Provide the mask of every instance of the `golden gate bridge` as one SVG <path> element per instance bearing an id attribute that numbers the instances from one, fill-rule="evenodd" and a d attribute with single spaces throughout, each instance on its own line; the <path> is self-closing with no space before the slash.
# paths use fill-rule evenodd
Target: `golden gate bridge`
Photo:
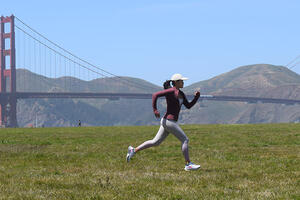
<path id="1" fill-rule="evenodd" d="M 14 15 L 5 17 L 1 16 L 0 57 L 0 126 L 11 127 L 17 127 L 17 103 L 18 99 L 36 98 L 103 98 L 112 100 L 116 100 L 121 98 L 134 99 L 149 99 L 153 97 L 151 93 L 143 93 L 144 90 L 153 92 L 160 88 L 148 85 L 143 85 L 134 81 L 116 75 L 98 67 L 82 59 L 51 41 L 16 17 Z M 91 80 L 99 78 L 111 78 L 111 76 L 124 84 L 139 89 L 139 92 L 117 92 L 113 93 L 92 91 L 81 85 L 79 80 Z M 261 102 L 262 103 L 276 103 L 289 105 L 300 104 L 300 100 L 235 96 L 223 96 L 201 95 L 199 100 L 228 101 L 233 101 L 253 103 Z M 41 86 L 45 81 L 45 77 L 55 79 L 59 79 L 60 76 L 65 78 L 58 83 L 60 90 L 56 91 L 50 88 L 45 92 Z M 25 77 L 28 76 L 28 70 L 40 75 L 34 77 L 31 85 L 26 83 Z M 192 94 L 187 96 L 192 99 Z"/>

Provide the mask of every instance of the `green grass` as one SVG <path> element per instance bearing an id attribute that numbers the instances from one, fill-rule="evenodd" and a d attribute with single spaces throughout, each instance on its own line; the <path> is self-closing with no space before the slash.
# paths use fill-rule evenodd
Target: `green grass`
<path id="1" fill-rule="evenodd" d="M 300 199 L 300 124 L 268 124 L 264 125 L 187 125 L 181 126 L 190 139 L 190 154 L 193 162 L 201 164 L 202 168 L 198 171 L 188 172 L 184 171 L 184 161 L 180 148 L 180 143 L 172 134 L 159 146 L 139 152 L 130 163 L 124 162 L 128 145 L 136 146 L 148 139 L 152 139 L 159 127 L 157 126 L 116 127 L 47 128 L 27 129 L 0 129 L 0 199 L 119 199 L 253 199 Z"/>

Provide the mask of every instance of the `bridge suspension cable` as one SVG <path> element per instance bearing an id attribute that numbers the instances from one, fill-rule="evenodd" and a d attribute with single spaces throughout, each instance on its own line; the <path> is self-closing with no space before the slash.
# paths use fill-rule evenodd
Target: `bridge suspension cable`
<path id="1" fill-rule="evenodd" d="M 106 75 L 93 70 L 94 69 L 91 69 L 71 59 L 57 51 L 46 44 L 40 41 L 25 31 L 21 28 L 16 25 L 14 26 L 24 33 L 30 37 L 37 42 L 43 45 L 51 50 L 56 53 L 68 60 L 75 63 L 88 70 L 98 74 L 99 75 L 107 77 L 110 77 Z"/>
<path id="2" fill-rule="evenodd" d="M 99 67 L 83 59 L 82 59 L 69 51 L 63 48 L 59 45 L 53 42 L 28 25 L 20 19 L 19 18 L 15 16 L 15 17 L 18 21 L 29 29 L 36 34 L 59 49 L 73 57 L 90 66 L 96 69 L 101 71 L 102 72 L 98 72 L 80 63 L 75 61 L 59 52 L 37 39 L 27 32 L 20 27 L 16 25 L 14 26 L 39 43 L 50 49 L 54 52 L 68 60 L 92 72 L 102 76 L 105 77 L 110 77 L 108 75 L 118 78 L 121 81 L 125 84 L 143 89 L 149 89 L 149 88 L 153 89 L 157 89 L 156 87 L 148 86 L 143 86 L 131 80 L 128 80 L 122 77 L 118 76 Z M 104 74 L 105 73 L 109 75 Z"/>
<path id="3" fill-rule="evenodd" d="M 300 64 L 300 61 L 296 62 L 300 57 L 300 55 L 297 56 L 287 64 L 286 65 L 287 68 L 291 70 L 293 68 L 299 64 Z"/>

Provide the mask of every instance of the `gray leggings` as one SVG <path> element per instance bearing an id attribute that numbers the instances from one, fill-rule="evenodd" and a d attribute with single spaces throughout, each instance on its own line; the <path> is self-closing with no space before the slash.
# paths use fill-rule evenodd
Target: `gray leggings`
<path id="1" fill-rule="evenodd" d="M 190 162 L 189 158 L 188 145 L 189 139 L 180 127 L 175 121 L 162 118 L 160 124 L 161 124 L 159 130 L 156 135 L 152 140 L 145 141 L 144 143 L 137 147 L 137 148 L 139 151 L 153 146 L 157 146 L 171 133 L 176 137 L 182 142 L 182 146 L 181 148 L 186 161 Z"/>

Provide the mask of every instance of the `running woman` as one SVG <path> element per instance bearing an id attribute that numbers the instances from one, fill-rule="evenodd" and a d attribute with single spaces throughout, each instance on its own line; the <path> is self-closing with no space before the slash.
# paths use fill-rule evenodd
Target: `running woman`
<path id="1" fill-rule="evenodd" d="M 178 118 L 182 103 L 188 109 L 194 106 L 200 96 L 200 92 L 196 91 L 194 94 L 194 98 L 190 103 L 187 99 L 184 93 L 180 89 L 185 85 L 183 81 L 189 79 L 179 74 L 174 74 L 171 78 L 171 80 L 166 81 L 164 84 L 164 88 L 165 90 L 157 92 L 152 95 L 152 104 L 154 115 L 158 118 L 160 118 L 160 114 L 157 108 L 157 101 L 158 97 L 165 96 L 167 104 L 167 109 L 166 113 L 160 122 L 160 127 L 155 137 L 151 140 L 146 141 L 137 147 L 135 148 L 131 146 L 128 147 L 128 151 L 126 159 L 128 163 L 132 157 L 139 151 L 149 148 L 153 146 L 157 146 L 171 133 L 180 140 L 182 144 L 181 149 L 186 162 L 184 170 L 188 171 L 192 170 L 196 170 L 200 168 L 200 165 L 197 165 L 191 162 L 189 156 L 188 145 L 189 139 L 177 123 Z M 170 82 L 172 82 L 173 87 L 170 86 Z"/>

